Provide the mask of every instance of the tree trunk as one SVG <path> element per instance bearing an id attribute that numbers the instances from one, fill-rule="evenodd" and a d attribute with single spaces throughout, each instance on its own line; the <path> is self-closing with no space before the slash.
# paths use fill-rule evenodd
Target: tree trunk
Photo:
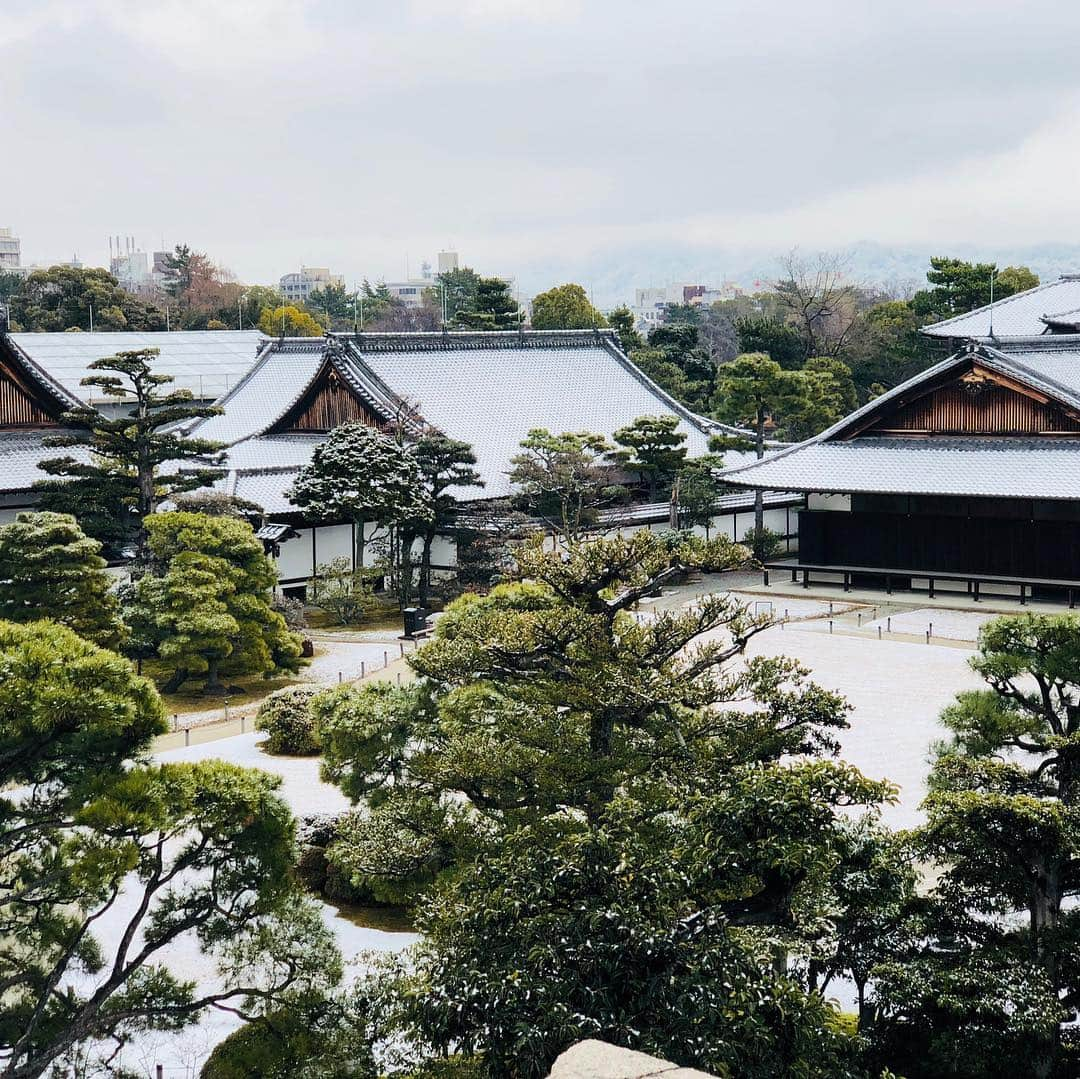
<path id="1" fill-rule="evenodd" d="M 162 687 L 162 692 L 166 694 L 176 693 L 180 688 L 189 678 L 189 671 L 185 668 L 176 668 L 174 672 Z"/>
<path id="2" fill-rule="evenodd" d="M 436 531 L 432 528 L 425 530 L 423 544 L 419 584 L 419 604 L 426 609 L 429 599 L 431 579 L 431 553 Z"/>
<path id="3" fill-rule="evenodd" d="M 208 660 L 207 676 L 203 691 L 207 695 L 224 695 L 226 690 L 220 681 L 219 672 L 220 660 L 216 657 Z"/>
<path id="4" fill-rule="evenodd" d="M 365 531 L 365 521 L 362 519 L 354 521 L 355 534 L 354 565 L 354 569 L 362 569 L 364 565 Z"/>

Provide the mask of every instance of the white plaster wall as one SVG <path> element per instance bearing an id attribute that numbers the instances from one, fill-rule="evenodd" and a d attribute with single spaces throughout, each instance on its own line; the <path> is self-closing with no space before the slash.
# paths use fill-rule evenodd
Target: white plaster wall
<path id="1" fill-rule="evenodd" d="M 317 566 L 330 562 L 334 559 L 345 558 L 351 565 L 353 557 L 353 533 L 352 526 L 348 524 L 338 525 L 321 526 L 316 529 L 315 544 L 315 558 Z"/>
<path id="2" fill-rule="evenodd" d="M 844 494 L 829 494 L 809 493 L 807 497 L 807 508 L 811 510 L 840 511 L 851 511 L 851 496 Z"/>
<path id="3" fill-rule="evenodd" d="M 298 536 L 285 542 L 280 545 L 280 554 L 277 560 L 279 579 L 292 581 L 308 579 L 311 572 L 311 529 L 297 529 Z"/>

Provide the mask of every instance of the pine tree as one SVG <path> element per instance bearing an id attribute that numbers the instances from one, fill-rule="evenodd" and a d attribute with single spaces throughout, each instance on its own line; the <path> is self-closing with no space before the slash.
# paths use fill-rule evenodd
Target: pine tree
<path id="1" fill-rule="evenodd" d="M 365 523 L 373 523 L 386 529 L 389 569 L 401 582 L 400 598 L 407 601 L 412 579 L 411 550 L 413 540 L 431 519 L 432 507 L 424 488 L 416 458 L 400 443 L 361 422 L 341 425 L 315 449 L 310 462 L 298 475 L 290 493 L 292 502 L 317 520 L 354 522 L 357 547 L 353 557 L 357 565 L 364 565 Z"/>
<path id="2" fill-rule="evenodd" d="M 460 309 L 454 319 L 454 325 L 459 328 L 477 330 L 495 330 L 515 328 L 521 319 L 520 307 L 512 294 L 508 283 L 498 277 L 482 277 L 477 281 L 475 294 L 472 298 L 471 306 Z"/>
<path id="3" fill-rule="evenodd" d="M 22 512 L 13 523 L 0 528 L 0 619 L 21 623 L 45 619 L 61 623 L 91 642 L 114 650 L 120 647 L 127 635 L 121 619 L 117 597 L 111 590 L 105 559 L 100 556 L 101 543 L 84 535 L 73 516 L 48 512 Z"/>
<path id="4" fill-rule="evenodd" d="M 435 433 L 421 437 L 413 449 L 433 512 L 424 530 L 420 570 L 419 599 L 421 606 L 426 605 L 430 589 L 432 545 L 439 528 L 451 523 L 457 504 L 456 499 L 449 493 L 450 489 L 470 486 L 483 487 L 483 482 L 475 468 L 478 459 L 469 444 Z"/>
<path id="5" fill-rule="evenodd" d="M 667 486 L 686 461 L 686 436 L 677 430 L 679 420 L 675 415 L 664 416 L 642 416 L 614 433 L 613 439 L 622 448 L 611 452 L 610 459 L 630 471 L 637 472 L 647 486 L 649 502 L 655 502 L 660 496 L 662 486 Z"/>
<path id="6" fill-rule="evenodd" d="M 111 554 L 117 554 L 133 539 L 141 544 L 142 521 L 164 499 L 211 484 L 221 476 L 219 444 L 205 439 L 183 437 L 176 427 L 184 421 L 219 414 L 220 408 L 192 404 L 192 393 L 187 389 L 161 390 L 173 381 L 172 376 L 154 373 L 151 362 L 160 350 L 143 349 L 125 352 L 94 362 L 89 368 L 106 373 L 84 378 L 81 384 L 99 389 L 108 397 L 132 405 L 120 415 L 109 418 L 88 404 L 64 414 L 64 422 L 80 433 L 50 437 L 49 444 L 58 447 L 86 447 L 88 454 L 55 458 L 42 462 L 40 467 L 54 478 L 36 482 L 43 508 L 74 515 L 86 533 L 102 541 Z"/>
<path id="7" fill-rule="evenodd" d="M 154 643 L 158 657 L 173 670 L 164 691 L 174 692 L 195 675 L 205 675 L 204 693 L 225 693 L 222 676 L 260 673 L 269 676 L 281 670 L 297 671 L 301 650 L 299 637 L 289 631 L 281 614 L 272 609 L 272 592 L 277 579 L 275 564 L 266 555 L 248 523 L 228 518 L 176 512 L 152 515 L 146 522 L 152 569 L 137 583 L 133 617 L 141 635 Z"/>

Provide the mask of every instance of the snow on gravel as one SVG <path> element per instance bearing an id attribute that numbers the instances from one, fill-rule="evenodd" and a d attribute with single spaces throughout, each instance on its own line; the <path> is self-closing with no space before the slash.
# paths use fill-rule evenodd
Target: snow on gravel
<path id="1" fill-rule="evenodd" d="M 849 717 L 850 728 L 840 733 L 841 756 L 873 779 L 891 779 L 900 789 L 898 804 L 886 807 L 882 818 L 892 827 L 912 827 L 923 820 L 918 807 L 926 792 L 931 745 L 945 734 L 937 717 L 960 690 L 981 688 L 983 683 L 967 664 L 971 654 L 967 649 L 802 631 L 797 624 L 766 630 L 751 640 L 747 655 L 791 656 L 811 670 L 814 681 L 845 696 L 854 709 Z"/>
<path id="2" fill-rule="evenodd" d="M 932 635 L 952 640 L 975 642 L 982 625 L 1000 615 L 996 613 L 984 614 L 980 612 L 951 610 L 936 608 L 921 608 L 892 614 L 888 619 L 883 618 L 864 624 L 868 628 L 876 628 L 880 625 L 884 630 L 890 623 L 892 632 L 922 635 L 929 629 Z"/>

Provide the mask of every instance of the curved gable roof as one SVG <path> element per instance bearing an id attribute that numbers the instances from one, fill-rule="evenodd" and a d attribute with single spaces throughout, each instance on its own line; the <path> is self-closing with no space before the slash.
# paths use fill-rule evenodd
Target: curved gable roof
<path id="1" fill-rule="evenodd" d="M 966 313 L 921 328 L 920 333 L 935 338 L 986 338 L 992 332 L 999 337 L 1039 335 L 1048 332 L 1047 317 L 1056 312 L 1068 312 L 1080 307 L 1080 275 L 1064 275 L 1058 279 L 1012 295 Z"/>

